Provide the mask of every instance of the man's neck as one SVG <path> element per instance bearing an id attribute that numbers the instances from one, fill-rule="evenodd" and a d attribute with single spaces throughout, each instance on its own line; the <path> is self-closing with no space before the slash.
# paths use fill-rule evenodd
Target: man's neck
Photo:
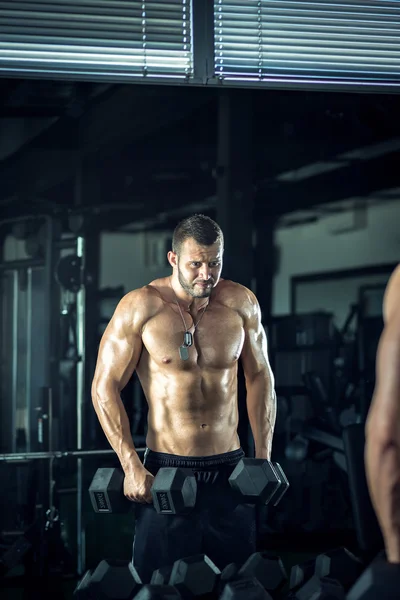
<path id="1" fill-rule="evenodd" d="M 172 275 L 170 278 L 170 284 L 173 291 L 173 295 L 175 300 L 186 310 L 193 310 L 198 311 L 207 306 L 210 300 L 210 297 L 205 297 L 195 298 L 189 294 L 184 290 L 179 282 L 179 280 Z"/>

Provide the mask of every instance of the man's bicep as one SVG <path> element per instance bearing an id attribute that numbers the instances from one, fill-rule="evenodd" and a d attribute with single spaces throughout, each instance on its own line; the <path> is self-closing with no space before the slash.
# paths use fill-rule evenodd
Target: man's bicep
<path id="1" fill-rule="evenodd" d="M 268 355 L 267 338 L 264 328 L 261 321 L 261 313 L 257 302 L 254 307 L 254 311 L 250 318 L 245 321 L 244 329 L 245 337 L 241 358 L 242 363 L 245 375 L 251 377 L 263 371 L 268 370 L 272 376 Z"/>
<path id="2" fill-rule="evenodd" d="M 123 316 L 116 311 L 104 333 L 100 344 L 95 375 L 94 379 L 97 385 L 116 385 L 119 391 L 125 387 L 133 373 L 138 363 L 142 349 L 142 341 L 140 333 L 135 331 L 133 325 L 126 322 Z"/>
<path id="3" fill-rule="evenodd" d="M 376 359 L 376 381 L 373 399 L 368 421 L 368 426 L 379 431 L 385 435 L 390 435 L 391 433 L 400 429 L 400 314 L 399 317 L 392 318 L 385 326 L 380 339 Z"/>

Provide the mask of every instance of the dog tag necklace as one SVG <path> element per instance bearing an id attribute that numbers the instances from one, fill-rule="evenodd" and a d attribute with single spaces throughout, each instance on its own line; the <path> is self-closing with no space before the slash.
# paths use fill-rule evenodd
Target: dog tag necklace
<path id="1" fill-rule="evenodd" d="M 189 353 L 188 348 L 193 345 L 193 336 L 191 332 L 187 328 L 185 320 L 180 306 L 176 296 L 175 292 L 174 290 L 175 300 L 177 305 L 181 316 L 185 331 L 184 332 L 184 337 L 183 344 L 179 348 L 179 355 L 182 360 L 189 360 Z M 208 302 L 203 310 L 201 315 L 196 324 L 193 325 L 195 331 L 208 307 Z"/>

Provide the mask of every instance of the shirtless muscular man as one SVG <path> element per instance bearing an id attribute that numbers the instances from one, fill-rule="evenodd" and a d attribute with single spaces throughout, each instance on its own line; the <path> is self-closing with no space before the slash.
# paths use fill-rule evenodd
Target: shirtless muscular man
<path id="1" fill-rule="evenodd" d="M 379 343 L 376 364 L 376 383 L 373 397 L 366 424 L 366 437 L 365 460 L 367 479 L 372 500 L 383 535 L 388 563 L 400 563 L 400 264 L 392 275 L 386 288 L 383 311 L 384 315 L 384 328 Z"/>
<path id="2" fill-rule="evenodd" d="M 232 281 L 221 278 L 224 245 L 222 230 L 212 219 L 203 215 L 195 215 L 182 221 L 174 230 L 172 248 L 168 255 L 173 275 L 152 282 L 127 294 L 119 303 L 101 341 L 92 389 L 93 404 L 102 427 L 124 470 L 124 494 L 131 500 L 139 503 L 136 513 L 133 562 L 144 582 L 148 581 L 155 568 L 173 563 L 176 559 L 204 552 L 221 568 L 231 562 L 242 562 L 256 550 L 254 507 L 247 504 L 235 505 L 228 481 L 229 475 L 244 455 L 237 432 L 238 420 L 237 375 L 239 358 L 245 374 L 247 411 L 254 439 L 256 458 L 271 459 L 271 448 L 276 416 L 276 400 L 273 378 L 267 352 L 267 342 L 256 297 L 250 290 Z M 195 472 L 198 488 L 195 510 L 188 516 L 158 514 L 151 505 L 151 486 L 158 469 L 169 466 L 190 468 Z M 136 368 L 148 405 L 148 428 L 143 465 L 135 450 L 126 413 L 119 395 Z"/>

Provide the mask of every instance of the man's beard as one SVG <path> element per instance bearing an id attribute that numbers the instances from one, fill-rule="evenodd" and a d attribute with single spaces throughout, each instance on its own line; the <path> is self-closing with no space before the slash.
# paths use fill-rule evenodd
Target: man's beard
<path id="1" fill-rule="evenodd" d="M 196 289 L 195 285 L 188 282 L 184 277 L 178 265 L 178 279 L 180 284 L 184 291 L 194 298 L 206 298 L 211 296 L 212 291 L 213 287 L 213 283 L 214 283 L 212 279 L 209 280 L 209 284 L 210 282 L 212 286 L 203 288 L 200 287 Z"/>

